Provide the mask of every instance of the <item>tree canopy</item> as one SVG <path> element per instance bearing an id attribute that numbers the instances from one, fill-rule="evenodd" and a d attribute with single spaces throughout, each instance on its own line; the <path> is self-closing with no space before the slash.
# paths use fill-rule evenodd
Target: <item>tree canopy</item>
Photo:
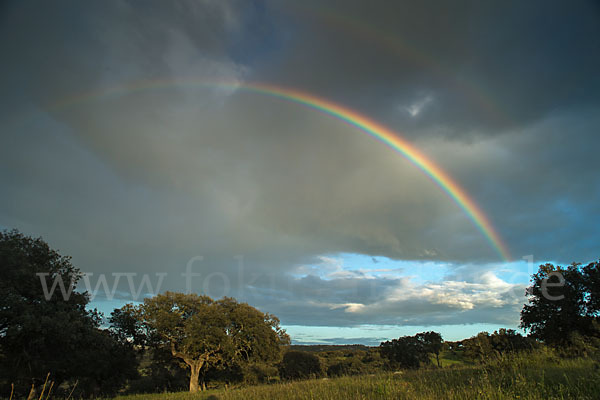
<path id="1" fill-rule="evenodd" d="M 600 313 L 600 262 L 593 262 L 584 267 L 578 263 L 574 263 L 567 267 L 555 266 L 551 264 L 540 265 L 538 272 L 532 276 L 532 284 L 527 291 L 529 302 L 523 308 L 521 315 L 521 327 L 530 332 L 532 336 L 551 344 L 569 343 L 573 334 L 588 336 L 597 336 L 597 324 Z"/>
<path id="2" fill-rule="evenodd" d="M 108 393 L 121 384 L 120 380 L 135 375 L 135 366 L 128 359 L 129 355 L 108 332 L 99 329 L 101 317 L 97 312 L 86 310 L 89 299 L 85 293 L 79 292 L 74 288 L 81 275 L 80 271 L 72 265 L 69 257 L 59 254 L 40 238 L 27 237 L 16 231 L 0 232 L 0 332 L 0 381 L 2 385 L 15 384 L 18 389 L 42 383 L 49 372 L 57 387 L 63 381 L 78 379 L 80 390 L 86 387 L 91 391 Z"/>
<path id="3" fill-rule="evenodd" d="M 289 337 L 279 325 L 279 320 L 272 315 L 263 313 L 245 303 L 239 303 L 233 298 L 224 298 L 216 301 L 206 296 L 167 292 L 145 300 L 143 304 L 136 307 L 129 305 L 113 312 L 111 320 L 119 334 L 139 342 L 142 338 L 154 346 L 168 348 L 172 355 L 185 363 L 190 369 L 190 391 L 195 392 L 202 386 L 205 373 L 211 367 L 232 365 L 241 362 L 277 360 L 280 355 L 281 346 L 289 343 Z"/>
<path id="4" fill-rule="evenodd" d="M 415 336 L 416 339 L 422 343 L 425 350 L 428 353 L 434 354 L 436 357 L 436 362 L 438 367 L 440 367 L 439 355 L 441 351 L 444 344 L 441 334 L 433 331 L 428 332 L 420 333 Z"/>
<path id="5" fill-rule="evenodd" d="M 535 345 L 535 341 L 528 337 L 524 337 L 519 333 L 512 329 L 506 329 L 502 328 L 497 331 L 494 331 L 491 335 L 487 332 L 481 332 L 471 338 L 461 341 L 465 351 L 465 355 L 472 360 L 478 362 L 485 362 L 491 358 L 495 358 L 504 354 L 533 349 Z"/>
<path id="6" fill-rule="evenodd" d="M 430 354 L 434 354 L 438 356 L 443 342 L 440 334 L 432 331 L 418 334 L 414 336 L 406 336 L 381 343 L 379 348 L 382 357 L 388 360 L 392 367 L 398 367 L 414 369 L 420 368 L 421 364 L 426 364 L 430 363 Z"/>

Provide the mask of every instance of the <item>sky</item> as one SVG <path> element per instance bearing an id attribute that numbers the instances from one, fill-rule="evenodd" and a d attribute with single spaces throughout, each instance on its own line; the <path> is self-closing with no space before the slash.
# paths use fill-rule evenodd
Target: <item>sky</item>
<path id="1" fill-rule="evenodd" d="M 502 327 L 517 328 L 529 277 L 541 263 L 591 262 L 599 259 L 600 217 L 600 136 L 600 6 L 594 1 L 386 1 L 330 0 L 62 1 L 52 2 L 21 0 L 0 3 L 0 227 L 42 237 L 88 275 L 79 286 L 94 295 L 91 304 L 108 314 L 113 308 L 167 290 L 233 297 L 279 317 L 295 343 L 371 343 L 433 329 L 452 341 Z M 466 209 L 452 196 L 458 194 L 436 180 L 403 147 L 395 149 L 355 123 L 369 120 L 415 151 L 450 179 L 468 202 Z"/>

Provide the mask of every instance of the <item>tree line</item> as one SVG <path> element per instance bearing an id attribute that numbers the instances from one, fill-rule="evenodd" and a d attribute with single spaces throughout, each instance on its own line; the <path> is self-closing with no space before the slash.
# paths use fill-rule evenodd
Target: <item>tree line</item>
<path id="1" fill-rule="evenodd" d="M 461 354 L 474 362 L 484 362 L 491 358 L 522 351 L 530 351 L 541 345 L 554 346 L 569 354 L 585 355 L 600 348 L 600 263 L 574 264 L 564 267 L 549 264 L 541 265 L 526 293 L 528 300 L 521 313 L 521 326 L 529 335 L 524 336 L 514 330 L 501 329 L 491 334 L 485 332 L 459 342 L 444 342 L 440 333 L 430 331 L 382 342 L 379 347 L 349 351 L 323 351 L 315 353 L 290 349 L 290 339 L 276 317 L 232 298 L 214 300 L 206 296 L 168 292 L 144 300 L 142 304 L 128 304 L 112 312 L 105 322 L 98 311 L 87 309 L 89 296 L 74 289 L 82 273 L 71 264 L 71 259 L 52 249 L 40 238 L 32 238 L 13 230 L 0 232 L 0 397 L 14 390 L 17 396 L 35 392 L 50 378 L 52 390 L 82 396 L 114 395 L 126 388 L 131 392 L 166 391 L 181 390 L 184 385 L 192 392 L 204 389 L 208 382 L 220 382 L 225 385 L 241 383 L 267 383 L 274 380 L 349 375 L 404 368 L 440 367 L 440 353 Z M 57 292 L 48 299 L 39 280 L 45 278 L 47 287 L 60 280 L 69 283 L 70 296 L 64 298 Z"/>
<path id="2" fill-rule="evenodd" d="M 181 376 L 181 367 L 185 366 L 188 372 L 189 390 L 193 392 L 203 387 L 207 373 L 217 374 L 224 370 L 236 370 L 253 365 L 277 362 L 285 345 L 290 343 L 289 337 L 280 326 L 278 318 L 231 298 L 214 300 L 206 296 L 167 292 L 145 300 L 139 305 L 128 304 L 112 312 L 108 327 L 102 326 L 102 316 L 95 310 L 88 310 L 89 296 L 74 289 L 82 273 L 71 264 L 70 258 L 59 254 L 40 238 L 27 237 L 16 231 L 5 231 L 0 233 L 0 364 L 0 384 L 3 393 L 12 390 L 33 392 L 46 382 L 50 372 L 54 390 L 77 389 L 76 396 L 113 395 L 126 384 L 139 380 L 141 363 L 149 364 L 151 375 L 166 375 L 171 382 Z M 44 292 L 40 279 L 46 279 L 45 287 L 50 287 L 57 282 L 67 282 L 69 297 L 56 290 L 51 296 Z"/>

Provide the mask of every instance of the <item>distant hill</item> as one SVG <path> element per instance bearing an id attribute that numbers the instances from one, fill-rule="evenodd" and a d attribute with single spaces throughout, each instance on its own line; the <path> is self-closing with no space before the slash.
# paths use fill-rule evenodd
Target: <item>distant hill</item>
<path id="1" fill-rule="evenodd" d="M 370 347 L 362 344 L 340 345 L 315 344 L 317 345 L 291 345 L 290 350 L 304 351 L 309 352 L 340 351 L 338 350 L 352 351 L 356 351 L 360 350 L 367 351 Z"/>

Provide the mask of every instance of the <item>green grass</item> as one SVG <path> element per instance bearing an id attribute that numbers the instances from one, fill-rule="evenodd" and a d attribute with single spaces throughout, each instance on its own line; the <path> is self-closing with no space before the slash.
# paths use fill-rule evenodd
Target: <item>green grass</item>
<path id="1" fill-rule="evenodd" d="M 465 359 L 464 355 L 462 350 L 454 351 L 447 350 L 443 350 L 440 354 L 440 365 L 444 368 L 449 367 L 470 366 L 474 363 Z M 435 356 L 431 355 L 431 360 L 432 364 L 436 365 L 436 361 Z"/>
<path id="2" fill-rule="evenodd" d="M 502 359 L 484 366 L 468 366 L 464 365 L 456 367 L 361 376 L 311 380 L 280 384 L 257 386 L 226 390 L 212 390 L 194 395 L 187 393 L 166 393 L 150 395 L 136 395 L 119 397 L 120 400 L 154 400 L 165 399 L 178 400 L 215 398 L 223 400 L 262 399 L 266 400 L 293 399 L 485 399 L 596 399 L 600 392 L 600 373 L 596 362 L 588 359 L 559 359 L 548 353 L 538 353 Z"/>

